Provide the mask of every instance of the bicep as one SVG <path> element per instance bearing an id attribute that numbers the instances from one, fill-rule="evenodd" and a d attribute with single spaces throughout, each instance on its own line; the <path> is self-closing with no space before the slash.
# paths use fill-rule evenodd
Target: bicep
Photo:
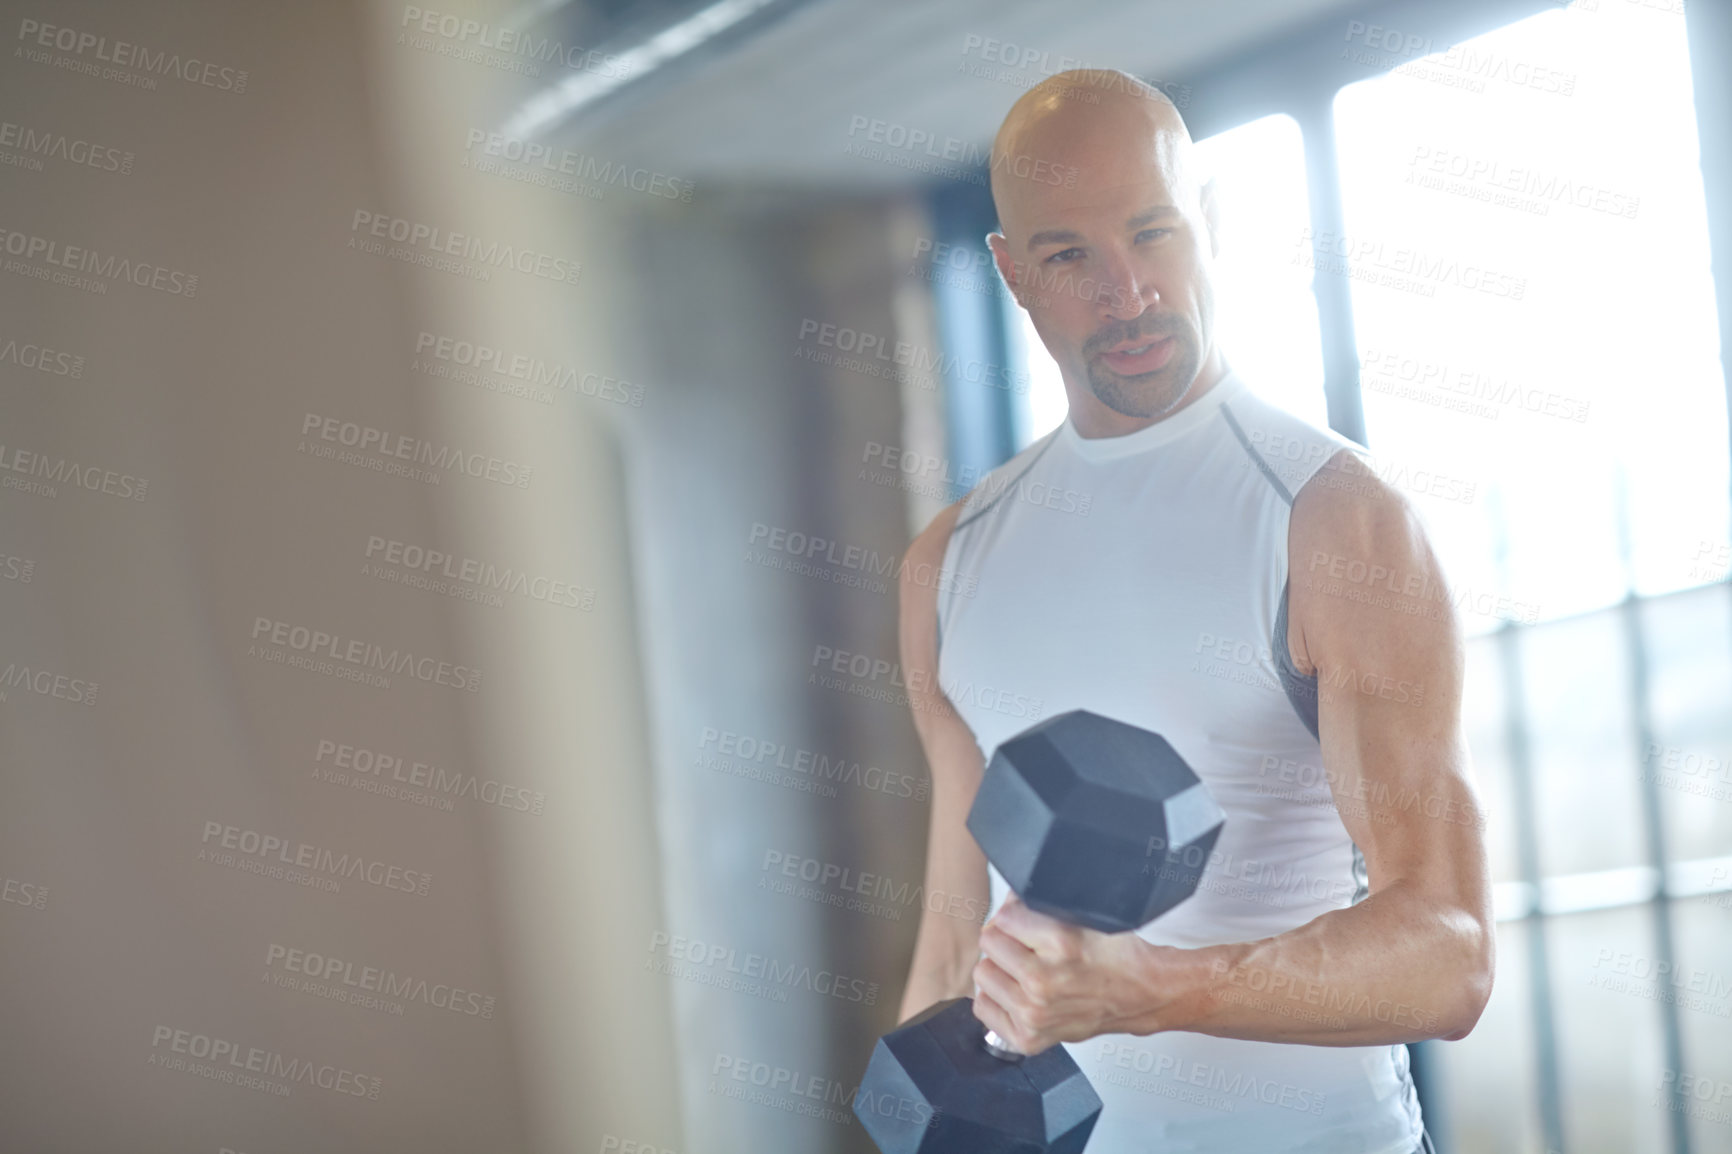
<path id="1" fill-rule="evenodd" d="M 1440 566 L 1416 514 L 1402 498 L 1367 476 L 1366 486 L 1306 487 L 1295 502 L 1291 554 L 1304 559 L 1291 585 L 1289 613 L 1295 625 L 1295 658 L 1317 677 L 1320 738 L 1327 775 L 1344 825 L 1365 854 L 1373 892 L 1396 880 L 1433 881 L 1452 889 L 1473 883 L 1468 878 L 1451 879 L 1451 863 L 1469 863 L 1481 856 L 1479 813 L 1459 724 L 1464 656 L 1460 632 Z"/>

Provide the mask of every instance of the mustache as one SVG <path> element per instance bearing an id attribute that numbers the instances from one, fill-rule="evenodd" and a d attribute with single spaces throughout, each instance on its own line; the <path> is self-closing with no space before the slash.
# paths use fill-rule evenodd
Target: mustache
<path id="1" fill-rule="evenodd" d="M 1146 314 L 1131 321 L 1115 322 L 1099 330 L 1085 341 L 1081 352 L 1087 357 L 1092 357 L 1122 343 L 1140 338 L 1163 339 L 1179 334 L 1183 327 L 1178 318 L 1162 314 Z"/>

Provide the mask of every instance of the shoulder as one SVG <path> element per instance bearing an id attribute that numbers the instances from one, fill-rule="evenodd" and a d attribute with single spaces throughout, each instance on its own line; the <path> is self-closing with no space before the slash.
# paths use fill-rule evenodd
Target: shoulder
<path id="1" fill-rule="evenodd" d="M 1285 502 L 1291 504 L 1301 489 L 1342 451 L 1362 451 L 1356 443 L 1328 428 L 1317 426 L 1243 387 L 1222 403 L 1221 416 L 1246 454 L 1248 464 L 1261 470 Z"/>
<path id="2" fill-rule="evenodd" d="M 997 506 L 1002 499 L 1013 490 L 1018 482 L 1054 445 L 1061 433 L 1061 428 L 1056 428 L 1036 440 L 990 471 L 957 503 L 960 507 L 956 517 L 951 520 L 954 529 L 964 528 Z"/>
<path id="3" fill-rule="evenodd" d="M 1357 445 L 1333 451 L 1295 495 L 1289 540 L 1351 549 L 1384 551 L 1425 544 L 1423 523 L 1409 500 L 1379 476 Z"/>
<path id="4" fill-rule="evenodd" d="M 942 509 L 911 541 L 900 569 L 899 590 L 904 646 L 913 646 L 913 652 L 923 652 L 928 639 L 936 639 L 938 583 L 929 579 L 932 573 L 941 571 L 951 542 L 955 535 L 989 514 L 1052 444 L 1060 431 L 1054 429 L 987 473 L 966 495 Z"/>
<path id="5" fill-rule="evenodd" d="M 910 564 L 902 566 L 902 580 L 905 587 L 909 584 L 909 574 L 915 566 L 922 564 L 937 566 L 941 565 L 956 524 L 964 509 L 967 501 L 965 496 L 945 507 L 914 538 L 907 549 L 906 558 Z"/>
<path id="6" fill-rule="evenodd" d="M 1318 656 L 1318 643 L 1327 643 L 1332 636 L 1358 644 L 1402 650 L 1417 645 L 1452 651 L 1460 638 L 1440 560 L 1433 551 L 1420 515 L 1405 496 L 1379 477 L 1359 451 L 1344 449 L 1333 454 L 1295 496 L 1289 528 L 1290 616 L 1295 627 L 1290 632 L 1292 655 L 1300 669 L 1309 673 Z"/>
<path id="7" fill-rule="evenodd" d="M 910 543 L 900 570 L 898 585 L 898 649 L 917 731 L 926 732 L 941 718 L 952 715 L 937 683 L 939 614 L 938 607 L 939 582 L 932 580 L 930 574 L 941 571 L 949 540 L 965 501 L 959 500 L 944 508 Z"/>

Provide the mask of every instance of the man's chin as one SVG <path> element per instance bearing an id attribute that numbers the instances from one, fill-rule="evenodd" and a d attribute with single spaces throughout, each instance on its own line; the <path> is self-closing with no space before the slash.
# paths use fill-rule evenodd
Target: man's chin
<path id="1" fill-rule="evenodd" d="M 1136 419 L 1149 419 L 1164 416 L 1182 401 L 1188 390 L 1189 381 L 1184 382 L 1168 367 L 1138 376 L 1101 375 L 1090 374 L 1091 391 L 1100 402 L 1119 414 Z"/>

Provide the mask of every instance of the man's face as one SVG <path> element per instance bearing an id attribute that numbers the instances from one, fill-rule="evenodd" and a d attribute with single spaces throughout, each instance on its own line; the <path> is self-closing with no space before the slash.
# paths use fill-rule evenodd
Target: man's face
<path id="1" fill-rule="evenodd" d="M 1168 413 L 1185 398 L 1212 346 L 1214 301 L 1211 278 L 1214 241 L 1187 165 L 1189 142 L 1156 124 L 1148 110 L 1132 109 L 1126 114 L 1066 112 L 1034 127 L 1016 146 L 1041 158 L 1046 147 L 1060 172 L 1076 167 L 1074 187 L 1026 179 L 1003 180 L 999 208 L 1005 234 L 992 240 L 1001 270 L 1029 311 L 1034 326 L 1073 387 L 1084 384 L 1103 405 L 1127 417 L 1153 419 Z"/>

